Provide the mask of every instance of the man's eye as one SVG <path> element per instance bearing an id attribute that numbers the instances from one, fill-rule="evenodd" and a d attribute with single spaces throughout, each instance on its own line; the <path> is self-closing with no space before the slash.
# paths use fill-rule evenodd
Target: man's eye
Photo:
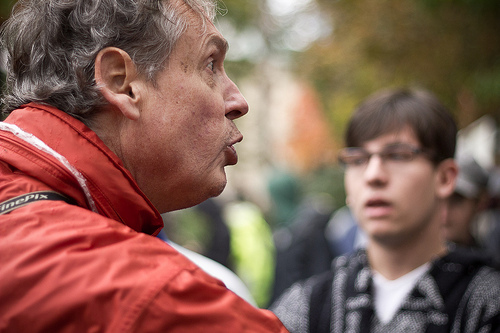
<path id="1" fill-rule="evenodd" d="M 413 153 L 410 151 L 394 151 L 392 152 L 388 152 L 385 154 L 387 159 L 389 160 L 396 161 L 408 161 L 412 159 L 413 157 Z"/>
<path id="2" fill-rule="evenodd" d="M 215 72 L 215 61 L 211 61 L 207 66 L 212 72 Z"/>
<path id="3" fill-rule="evenodd" d="M 353 165 L 363 165 L 367 162 L 368 158 L 369 157 L 361 155 L 359 156 L 350 156 L 348 159 L 348 164 Z"/>

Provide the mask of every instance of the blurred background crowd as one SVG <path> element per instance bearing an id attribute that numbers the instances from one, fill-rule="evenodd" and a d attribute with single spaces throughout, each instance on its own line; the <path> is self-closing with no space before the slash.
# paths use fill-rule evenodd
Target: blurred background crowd
<path id="1" fill-rule="evenodd" d="M 379 0 L 223 0 L 217 25 L 231 44 L 225 67 L 249 102 L 251 112 L 237 122 L 246 139 L 238 145 L 239 164 L 227 169 L 230 183 L 222 196 L 185 210 L 164 214 L 164 236 L 185 247 L 215 260 L 234 271 L 248 287 L 258 305 L 264 308 L 291 283 L 328 269 L 333 257 L 363 245 L 364 240 L 345 205 L 343 173 L 336 161 L 336 152 L 343 145 L 342 138 L 346 122 L 355 106 L 368 95 L 382 88 L 411 85 L 425 88 L 436 94 L 453 112 L 459 127 L 457 158 L 461 167 L 456 192 L 450 200 L 448 215 L 443 227 L 446 236 L 455 243 L 489 251 L 500 261 L 500 33 L 500 2 L 496 0 Z M 1 0 L 0 5 L 0 22 L 7 18 L 15 0 Z M 0 53 L 0 65 L 5 60 Z"/>

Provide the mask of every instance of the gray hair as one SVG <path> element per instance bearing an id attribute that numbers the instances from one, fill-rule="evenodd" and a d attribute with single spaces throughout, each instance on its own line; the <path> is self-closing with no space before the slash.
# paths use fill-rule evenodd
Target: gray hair
<path id="1" fill-rule="evenodd" d="M 88 119 L 106 103 L 96 86 L 94 74 L 96 56 L 103 48 L 113 46 L 121 49 L 128 53 L 137 67 L 139 73 L 154 83 L 158 72 L 163 69 L 177 41 L 187 27 L 186 16 L 180 14 L 176 5 L 183 2 L 203 18 L 203 25 L 208 21 L 213 22 L 217 9 L 215 0 L 19 0 L 15 6 L 11 16 L 2 29 L 2 45 L 8 52 L 7 67 L 7 86 L 3 100 L 5 112 L 9 112 L 26 103 L 33 102 L 49 104 L 82 120 Z"/>

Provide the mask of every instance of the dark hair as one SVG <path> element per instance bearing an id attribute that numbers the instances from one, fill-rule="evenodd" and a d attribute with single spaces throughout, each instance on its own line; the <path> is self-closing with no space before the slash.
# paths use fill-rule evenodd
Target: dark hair
<path id="1" fill-rule="evenodd" d="M 423 149 L 429 152 L 433 162 L 437 164 L 445 159 L 454 157 L 456 144 L 457 126 L 450 112 L 434 95 L 427 91 L 418 89 L 396 89 L 378 92 L 370 96 L 356 108 L 349 122 L 345 136 L 346 145 L 352 147 L 360 146 L 364 143 L 387 133 L 396 132 L 408 126 L 413 130 Z"/>
<path id="2" fill-rule="evenodd" d="M 187 26 L 186 15 L 182 15 L 172 0 L 19 0 L 15 6 L 11 16 L 2 28 L 2 46 L 8 51 L 7 74 L 7 85 L 4 100 L 4 112 L 9 112 L 23 104 L 34 102 L 50 104 L 82 120 L 90 116 L 106 103 L 95 84 L 94 73 L 95 58 L 99 51 L 108 46 L 118 47 L 128 53 L 138 68 L 138 72 L 154 83 L 157 74 L 164 66 L 176 42 Z M 182 2 L 201 15 L 204 20 L 213 20 L 216 10 L 216 0 L 182 0 Z"/>

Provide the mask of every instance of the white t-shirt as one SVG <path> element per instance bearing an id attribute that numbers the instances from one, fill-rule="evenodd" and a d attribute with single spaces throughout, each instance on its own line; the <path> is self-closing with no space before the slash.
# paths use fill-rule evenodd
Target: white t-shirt
<path id="1" fill-rule="evenodd" d="M 430 267 L 430 263 L 426 263 L 403 276 L 394 280 L 389 280 L 378 273 L 374 271 L 373 278 L 374 292 L 375 312 L 380 321 L 385 324 L 391 320 L 407 296 L 414 287 L 418 279 L 427 272 Z"/>

